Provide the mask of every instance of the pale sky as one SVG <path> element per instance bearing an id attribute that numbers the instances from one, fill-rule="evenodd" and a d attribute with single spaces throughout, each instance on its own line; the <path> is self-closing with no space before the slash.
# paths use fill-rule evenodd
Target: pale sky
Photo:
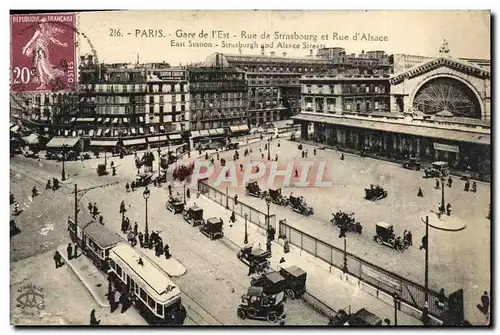
<path id="1" fill-rule="evenodd" d="M 371 50 L 383 50 L 389 53 L 403 53 L 427 56 L 436 56 L 443 39 L 447 40 L 453 57 L 481 58 L 490 59 L 490 13 L 485 11 L 277 11 L 125 11 L 121 12 L 91 12 L 79 14 L 78 29 L 88 37 L 95 49 L 100 62 L 135 62 L 139 52 L 141 62 L 154 62 L 165 61 L 174 66 L 187 63 L 204 61 L 207 56 L 215 52 L 238 54 L 238 48 L 222 48 L 222 41 L 234 43 L 253 43 L 253 39 L 245 40 L 241 39 L 241 30 L 249 35 L 253 33 L 257 34 L 256 44 L 274 42 L 274 49 L 265 52 L 275 51 L 277 56 L 285 52 L 290 56 L 305 56 L 310 52 L 308 47 L 297 50 L 292 48 L 282 49 L 277 48 L 278 40 L 272 39 L 265 41 L 260 39 L 262 32 L 268 32 L 272 34 L 276 31 L 287 34 L 316 34 L 319 41 L 309 43 L 331 47 L 344 47 L 348 54 Z M 366 41 L 353 41 L 352 36 L 357 33 L 365 33 L 380 36 L 387 36 L 387 41 L 372 42 Z M 171 47 L 172 40 L 188 44 L 188 40 L 199 42 L 212 43 L 213 47 Z M 211 38 L 201 39 L 197 36 L 202 30 L 210 34 L 214 30 L 221 30 L 229 33 L 229 38 Z M 195 33 L 196 37 L 176 38 L 175 33 L 179 29 L 186 33 Z M 136 32 L 142 35 L 144 30 L 151 30 L 156 37 L 135 37 Z M 243 48 L 242 54 L 260 54 L 260 46 L 252 50 Z M 335 32 L 339 35 L 348 35 L 350 40 L 332 41 Z M 79 45 L 81 54 L 90 50 L 87 42 L 82 41 Z M 300 44 L 309 42 L 302 39 L 297 41 L 291 40 L 281 40 L 287 43 Z M 110 36 L 111 32 L 116 34 L 118 28 L 122 36 Z M 324 34 L 328 35 L 328 40 L 320 40 Z M 158 37 L 161 28 L 163 37 Z"/>

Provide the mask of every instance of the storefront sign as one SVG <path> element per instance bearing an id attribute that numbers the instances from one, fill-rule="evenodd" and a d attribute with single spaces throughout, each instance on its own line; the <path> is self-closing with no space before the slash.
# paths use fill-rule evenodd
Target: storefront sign
<path id="1" fill-rule="evenodd" d="M 185 72 L 183 71 L 154 71 L 153 73 L 161 79 L 164 80 L 184 80 L 185 78 Z"/>
<path id="2" fill-rule="evenodd" d="M 440 143 L 434 142 L 433 145 L 434 149 L 437 150 L 451 152 L 459 153 L 459 147 L 455 145 L 442 144 Z"/>
<path id="3" fill-rule="evenodd" d="M 376 272 L 368 267 L 363 265 L 362 264 L 361 270 L 362 274 L 376 280 L 381 283 L 383 283 L 388 286 L 398 291 L 402 291 L 401 284 L 390 277 L 382 273 Z"/>

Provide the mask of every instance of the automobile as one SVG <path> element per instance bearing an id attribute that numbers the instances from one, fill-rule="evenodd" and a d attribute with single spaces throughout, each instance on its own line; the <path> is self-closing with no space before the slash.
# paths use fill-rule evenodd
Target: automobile
<path id="1" fill-rule="evenodd" d="M 331 326 L 341 326 L 348 322 L 349 318 L 350 315 L 343 309 L 339 309 L 334 315 L 330 316 L 329 317 L 329 321 L 328 325 Z"/>
<path id="2" fill-rule="evenodd" d="M 99 164 L 96 171 L 98 176 L 101 176 L 109 174 L 109 172 L 107 170 L 107 166 L 104 164 Z"/>
<path id="3" fill-rule="evenodd" d="M 349 326 L 381 326 L 382 324 L 382 319 L 373 313 L 369 311 L 365 308 L 363 308 L 358 311 L 350 316 L 348 320 L 344 325 Z"/>
<path id="4" fill-rule="evenodd" d="M 388 196 L 388 192 L 383 189 L 380 185 L 375 185 L 371 184 L 369 189 L 365 188 L 365 196 L 364 198 L 371 201 L 375 201 L 380 200 Z"/>
<path id="5" fill-rule="evenodd" d="M 302 196 L 296 197 L 290 195 L 288 199 L 289 200 L 289 204 L 292 209 L 293 210 L 303 215 L 308 216 L 314 214 L 314 211 L 312 207 L 308 206 L 306 202 Z"/>
<path id="6" fill-rule="evenodd" d="M 255 319 L 266 320 L 271 323 L 274 323 L 281 319 L 284 313 L 284 306 L 285 296 L 283 291 L 275 295 L 265 295 L 263 287 L 255 287 L 251 286 L 246 294 L 241 297 L 241 302 L 238 307 L 237 312 L 238 317 L 242 319 L 250 318 L 251 319 Z"/>
<path id="7" fill-rule="evenodd" d="M 200 230 L 201 232 L 212 240 L 213 240 L 219 237 L 221 238 L 224 236 L 223 231 L 223 221 L 219 218 L 213 217 L 208 219 L 200 226 Z"/>
<path id="8" fill-rule="evenodd" d="M 196 226 L 204 224 L 203 213 L 203 209 L 195 205 L 193 205 L 186 209 L 185 208 L 182 215 L 184 219 L 184 220 L 188 222 L 191 226 Z"/>
<path id="9" fill-rule="evenodd" d="M 269 268 L 270 264 L 269 259 L 272 255 L 270 251 L 265 251 L 260 248 L 253 248 L 253 245 L 245 245 L 237 254 L 237 258 L 249 266 L 253 266 L 256 272 L 261 272 L 268 268 Z"/>
<path id="10" fill-rule="evenodd" d="M 184 209 L 185 204 L 184 203 L 183 197 L 179 194 L 175 194 L 170 197 L 169 198 L 166 205 L 167 210 L 168 210 L 175 214 L 182 213 Z"/>
<path id="11" fill-rule="evenodd" d="M 264 294 L 269 295 L 277 294 L 286 290 L 286 284 L 287 284 L 286 280 L 280 273 L 276 271 L 271 271 L 273 272 L 263 273 L 257 277 L 253 277 L 250 282 L 250 285 L 256 287 L 262 287 L 264 290 Z"/>
<path id="12" fill-rule="evenodd" d="M 267 196 L 267 192 L 262 192 L 257 181 L 252 181 L 254 182 L 248 182 L 246 185 L 246 193 L 249 195 L 256 197 L 263 198 L 266 194 Z"/>
<path id="13" fill-rule="evenodd" d="M 229 150 L 235 150 L 239 148 L 239 143 L 237 142 L 231 142 L 233 143 L 228 143 L 226 149 Z"/>
<path id="14" fill-rule="evenodd" d="M 306 287 L 307 273 L 302 269 L 294 265 L 285 268 L 281 268 L 279 272 L 280 272 L 281 276 L 286 279 L 286 285 L 285 292 L 288 298 L 292 299 L 299 298 L 306 292 Z"/>
<path id="15" fill-rule="evenodd" d="M 142 186 L 146 186 L 150 184 L 152 179 L 153 173 L 149 172 L 144 172 L 146 173 L 140 173 L 136 175 L 135 186 L 138 187 Z"/>
<path id="16" fill-rule="evenodd" d="M 424 169 L 425 176 L 426 178 L 435 177 L 448 176 L 449 174 L 449 165 L 447 162 L 441 161 L 436 161 L 432 163 L 430 168 L 428 168 Z"/>
<path id="17" fill-rule="evenodd" d="M 406 169 L 408 169 L 416 171 L 420 170 L 421 165 L 419 160 L 418 159 L 414 157 L 410 157 L 407 161 L 402 163 L 402 167 Z"/>
<path id="18" fill-rule="evenodd" d="M 31 150 L 28 150 L 24 152 L 24 156 L 28 158 L 39 158 L 39 157 L 38 153 L 36 153 Z"/>
<path id="19" fill-rule="evenodd" d="M 403 242 L 403 241 L 400 237 L 396 238 L 393 225 L 383 222 L 377 222 L 376 225 L 376 234 L 373 239 L 379 244 L 388 246 L 402 252 L 409 246 Z"/>
<path id="20" fill-rule="evenodd" d="M 361 224 L 355 220 L 354 215 L 356 213 L 346 213 L 339 210 L 335 213 L 332 213 L 333 217 L 330 221 L 332 224 L 338 227 L 344 226 L 348 232 L 354 232 L 360 234 L 362 233 L 362 228 L 363 228 Z"/>

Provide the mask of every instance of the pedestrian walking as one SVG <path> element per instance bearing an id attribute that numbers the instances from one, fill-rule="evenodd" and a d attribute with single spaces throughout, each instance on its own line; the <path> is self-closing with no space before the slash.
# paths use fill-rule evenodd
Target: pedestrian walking
<path id="1" fill-rule="evenodd" d="M 308 156 L 308 149 L 306 149 L 305 154 L 306 159 Z"/>
<path id="2" fill-rule="evenodd" d="M 110 166 L 113 167 L 114 167 L 114 161 L 111 161 L 111 162 Z"/>
<path id="3" fill-rule="evenodd" d="M 160 257 L 163 252 L 162 245 L 158 243 L 156 243 L 155 248 L 155 255 L 158 257 Z"/>
<path id="4" fill-rule="evenodd" d="M 98 209 L 98 208 L 95 202 L 94 201 L 92 212 L 93 217 L 97 216 L 98 212 L 99 212 Z"/>
<path id="5" fill-rule="evenodd" d="M 440 188 L 440 184 L 439 179 L 436 178 L 435 188 L 438 189 Z"/>
<path id="6" fill-rule="evenodd" d="M 423 197 L 423 192 L 421 187 L 420 186 L 418 192 L 417 196 L 419 197 Z"/>
<path id="7" fill-rule="evenodd" d="M 264 159 L 264 154 L 262 152 L 261 157 L 261 159 Z"/>
<path id="8" fill-rule="evenodd" d="M 464 191 L 468 192 L 469 190 L 470 184 L 468 179 L 465 183 L 464 190 Z"/>
<path id="9" fill-rule="evenodd" d="M 346 230 L 344 226 L 342 226 L 344 225 L 340 226 L 340 231 L 339 238 L 346 237 Z"/>
<path id="10" fill-rule="evenodd" d="M 301 154 L 303 159 L 305 157 L 305 153 L 302 149 L 302 151 Z"/>
<path id="11" fill-rule="evenodd" d="M 410 246 L 412 246 L 412 234 L 410 230 L 409 230 L 407 234 L 407 239 L 409 247 Z"/>
<path id="12" fill-rule="evenodd" d="M 240 164 L 240 171 L 243 171 L 243 164 Z"/>
<path id="13" fill-rule="evenodd" d="M 344 155 L 345 154 L 341 153 L 340 160 L 344 160 Z"/>
<path id="14" fill-rule="evenodd" d="M 275 157 L 275 161 L 278 161 L 278 154 L 276 154 Z"/>
<path id="15" fill-rule="evenodd" d="M 121 214 L 125 212 L 125 204 L 123 200 L 122 200 L 120 204 L 120 206 L 119 213 Z"/>
<path id="16" fill-rule="evenodd" d="M 477 185 L 476 181 L 473 181 L 472 186 L 472 192 L 475 193 L 476 193 L 477 189 Z"/>
<path id="17" fill-rule="evenodd" d="M 104 225 L 103 218 L 103 217 L 101 214 L 99 217 L 99 223 L 103 225 Z"/>
<path id="18" fill-rule="evenodd" d="M 317 152 L 316 148 L 315 147 L 313 151 L 314 155 L 315 157 L 317 153 Z"/>
<path id="19" fill-rule="evenodd" d="M 231 223 L 235 223 L 236 220 L 235 213 L 233 210 L 232 213 L 230 217 L 230 221 Z M 232 225 L 233 224 L 229 225 L 232 226 Z"/>
<path id="20" fill-rule="evenodd" d="M 219 154 L 217 151 L 216 156 L 217 161 L 221 160 L 220 159 Z"/>
<path id="21" fill-rule="evenodd" d="M 172 187 L 170 183 L 167 188 L 168 188 L 169 196 L 172 197 Z"/>
<path id="22" fill-rule="evenodd" d="M 128 242 L 132 245 L 130 246 L 135 246 L 136 244 L 135 240 L 136 241 L 134 232 L 133 231 L 129 231 L 127 235 L 127 238 Z"/>
<path id="23" fill-rule="evenodd" d="M 110 298 L 110 312 L 112 313 L 117 309 L 119 305 L 120 293 L 117 289 L 114 289 L 113 293 Z"/>
<path id="24" fill-rule="evenodd" d="M 113 166 L 112 169 L 112 176 L 116 176 L 116 167 Z"/>
<path id="25" fill-rule="evenodd" d="M 271 252 L 271 247 L 272 245 L 271 240 L 268 240 L 266 243 L 266 250 L 270 252 Z"/>
<path id="26" fill-rule="evenodd" d="M 447 216 L 451 216 L 451 205 L 449 202 L 446 207 L 446 212 Z"/>
<path id="27" fill-rule="evenodd" d="M 88 207 L 89 213 L 92 214 L 92 210 L 93 208 L 92 203 L 89 202 Z"/>
<path id="28" fill-rule="evenodd" d="M 74 259 L 73 258 L 73 248 L 71 243 L 68 243 L 68 245 L 66 249 L 67 253 L 67 256 L 68 260 Z"/>
<path id="29" fill-rule="evenodd" d="M 95 309 L 93 309 L 90 314 L 90 325 L 92 326 L 99 325 L 101 321 L 102 320 L 97 320 L 95 313 Z"/>
<path id="30" fill-rule="evenodd" d="M 289 243 L 287 238 L 285 238 L 284 241 L 283 250 L 285 254 L 289 252 L 290 250 L 290 248 Z"/>
<path id="31" fill-rule="evenodd" d="M 298 178 L 299 177 L 298 173 L 298 169 L 295 169 L 295 178 Z"/>
<path id="32" fill-rule="evenodd" d="M 134 181 L 132 181 L 131 184 L 131 189 L 133 193 L 135 190 L 135 186 L 136 186 Z"/>
<path id="33" fill-rule="evenodd" d="M 127 181 L 125 188 L 126 188 L 126 192 L 129 193 L 130 191 L 130 186 L 128 182 Z"/>
<path id="34" fill-rule="evenodd" d="M 279 264 L 281 264 L 285 262 L 286 261 L 284 257 L 281 257 L 280 262 L 279 260 Z"/>
<path id="35" fill-rule="evenodd" d="M 452 184 L 452 180 L 451 176 L 449 176 L 448 181 L 448 187 L 450 187 L 451 189 Z"/>
<path id="36" fill-rule="evenodd" d="M 489 310 L 490 304 L 490 299 L 488 295 L 487 291 L 484 291 L 482 296 L 481 297 L 481 306 L 478 305 L 478 307 L 484 315 L 488 317 Z"/>
<path id="37" fill-rule="evenodd" d="M 133 230 L 135 235 L 139 234 L 138 233 L 138 225 L 136 221 L 134 224 Z"/>
<path id="38" fill-rule="evenodd" d="M 57 251 L 56 251 L 53 257 L 53 258 L 55 262 L 55 267 L 56 269 L 63 265 L 62 260 L 61 262 L 62 257 L 60 253 Z"/>
<path id="39" fill-rule="evenodd" d="M 171 256 L 169 249 L 169 248 L 168 244 L 165 244 L 164 247 L 164 254 L 166 259 L 169 259 Z M 160 246 L 161 248 L 161 245 Z"/>
<path id="40" fill-rule="evenodd" d="M 238 196 L 239 195 L 235 194 L 234 199 L 234 204 L 237 205 L 238 205 Z"/>
<path id="41" fill-rule="evenodd" d="M 138 235 L 140 246 L 142 248 L 144 248 L 144 237 L 141 231 Z"/>
<path id="42" fill-rule="evenodd" d="M 186 190 L 186 198 L 189 199 L 190 199 L 190 190 L 188 187 Z"/>

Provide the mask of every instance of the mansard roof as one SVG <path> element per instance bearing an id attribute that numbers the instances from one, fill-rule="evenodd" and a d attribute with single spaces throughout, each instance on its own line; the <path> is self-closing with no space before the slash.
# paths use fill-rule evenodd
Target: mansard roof
<path id="1" fill-rule="evenodd" d="M 461 72 L 474 75 L 481 78 L 490 78 L 490 72 L 488 69 L 482 68 L 476 65 L 463 60 L 452 58 L 447 58 L 441 57 L 429 61 L 425 63 L 418 65 L 398 74 L 393 75 L 389 80 L 391 84 L 397 84 L 407 79 L 413 78 L 443 66 L 451 68 Z"/>

